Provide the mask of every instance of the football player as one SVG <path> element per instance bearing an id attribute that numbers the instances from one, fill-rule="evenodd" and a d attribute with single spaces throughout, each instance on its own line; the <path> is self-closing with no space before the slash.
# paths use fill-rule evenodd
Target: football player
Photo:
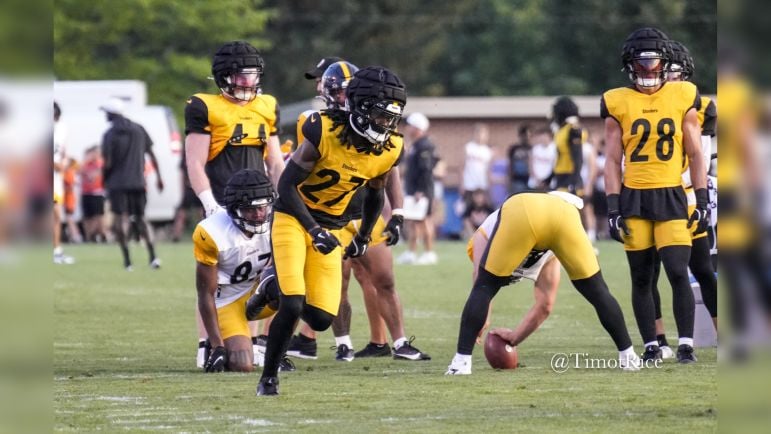
<path id="1" fill-rule="evenodd" d="M 216 212 L 224 202 L 224 187 L 229 178 L 240 169 L 249 168 L 265 173 L 266 169 L 275 186 L 284 166 L 278 136 L 279 108 L 275 97 L 261 93 L 261 79 L 264 69 L 264 62 L 258 51 L 246 41 L 234 41 L 223 44 L 212 57 L 212 77 L 220 90 L 218 94 L 195 93 L 187 102 L 185 109 L 185 147 L 187 171 L 191 186 L 202 203 L 206 217 Z M 203 364 L 203 348 L 206 336 L 197 311 L 199 335 L 198 366 Z M 256 323 L 253 327 L 256 336 Z"/>
<path id="2" fill-rule="evenodd" d="M 430 356 L 411 345 L 412 340 L 407 340 L 405 336 L 401 303 L 395 287 L 392 256 L 388 247 L 398 242 L 403 224 L 403 217 L 399 209 L 403 200 L 398 166 L 394 167 L 389 174 L 386 186 L 386 193 L 390 204 L 395 207 L 388 223 L 380 215 L 373 231 L 373 237 L 366 256 L 343 262 L 343 282 L 339 312 L 332 324 L 338 361 L 351 361 L 356 357 L 380 357 L 392 355 L 392 350 L 387 344 L 386 327 L 390 330 L 394 342 L 393 357 L 406 360 L 429 360 Z M 369 319 L 371 336 L 370 343 L 358 353 L 354 353 L 350 337 L 351 307 L 348 297 L 348 287 L 352 268 L 363 290 L 365 305 Z M 321 78 L 321 94 L 330 110 L 348 110 L 345 95 L 345 90 L 353 74 L 359 69 L 346 61 L 338 61 L 329 66 Z M 287 351 L 287 355 L 301 358 L 316 359 L 315 333 L 306 323 L 299 334 L 293 337 Z M 361 223 L 362 202 L 364 190 L 358 190 L 345 211 L 350 214 L 352 220 L 342 229 L 340 240 L 342 245 L 348 245 L 356 234 Z"/>
<path id="3" fill-rule="evenodd" d="M 198 306 L 210 346 L 204 367 L 205 372 L 215 372 L 224 370 L 250 372 L 253 366 L 253 355 L 251 335 L 246 318 L 246 304 L 264 268 L 269 264 L 271 255 L 270 230 L 275 194 L 271 182 L 263 173 L 253 169 L 243 169 L 234 174 L 225 186 L 223 200 L 225 210 L 216 211 L 200 222 L 193 233 L 194 253 L 196 260 L 196 284 L 198 296 Z M 266 306 L 256 320 L 272 315 L 274 310 Z"/>
<path id="4" fill-rule="evenodd" d="M 699 284 L 703 300 L 713 320 L 714 327 L 717 331 L 717 281 L 711 259 L 711 245 L 706 231 L 699 234 L 694 234 L 696 227 L 691 227 L 692 245 L 689 263 L 689 269 Z M 712 139 L 715 135 L 715 129 L 717 118 L 717 113 L 715 104 L 709 97 L 701 96 L 701 107 L 697 112 L 699 123 L 701 127 L 701 150 L 704 157 L 705 171 L 708 169 L 711 158 Z M 688 49 L 680 42 L 672 41 L 672 58 L 667 76 L 669 82 L 690 80 L 695 70 L 694 61 Z M 673 358 L 674 354 L 667 342 L 662 318 L 660 296 L 657 284 L 660 271 L 660 261 L 656 261 L 652 293 L 654 301 L 656 316 L 656 337 L 664 359 Z M 682 176 L 683 183 L 688 201 L 689 213 L 693 212 L 696 205 L 695 196 L 690 177 L 690 170 L 685 160 L 686 166 Z"/>
<path id="5" fill-rule="evenodd" d="M 673 290 L 673 308 L 679 336 L 677 359 L 680 363 L 696 362 L 693 350 L 694 302 L 687 271 L 691 247 L 691 227 L 695 226 L 694 234 L 698 235 L 706 230 L 708 223 L 708 193 L 706 187 L 706 176 L 701 147 L 698 111 L 702 106 L 697 87 L 688 81 L 666 82 L 666 74 L 672 58 L 671 42 L 664 33 L 654 28 L 640 28 L 629 35 L 622 47 L 622 64 L 633 85 L 604 92 L 601 101 L 601 115 L 605 120 L 606 159 L 605 178 L 608 208 L 609 229 L 611 237 L 624 243 L 632 279 L 632 302 L 637 323 L 645 346 L 643 361 L 661 358 L 655 327 L 655 309 L 651 294 L 656 256 L 660 256 Z M 681 174 L 686 154 L 689 162 L 691 182 L 695 190 L 696 207 L 689 217 L 686 193 L 682 185 Z M 622 156 L 625 167 L 622 181 Z"/>
<path id="6" fill-rule="evenodd" d="M 488 218 L 483 229 L 474 235 L 473 256 L 479 258 L 473 286 L 462 313 L 457 351 L 445 375 L 471 375 L 473 343 L 483 331 L 491 302 L 501 287 L 512 283 L 512 278 L 528 275 L 530 279 L 541 266 L 545 288 L 536 291 L 536 303 L 516 330 L 498 329 L 493 331 L 515 346 L 531 333 L 545 318 L 554 300 L 559 273 L 557 265 L 546 265 L 551 253 L 563 264 L 575 288 L 594 306 L 601 323 L 613 340 L 619 352 L 619 366 L 625 370 L 639 370 L 639 359 L 635 353 L 625 324 L 622 310 L 605 283 L 591 244 L 582 226 L 578 209 L 582 204 L 578 197 L 562 192 L 547 193 L 518 193 L 506 200 L 493 219 Z M 488 239 L 484 240 L 484 234 L 489 234 Z"/>
<path id="7" fill-rule="evenodd" d="M 583 164 L 583 151 L 584 133 L 579 123 L 578 112 L 578 107 L 572 99 L 566 96 L 562 96 L 557 99 L 552 107 L 552 128 L 554 132 L 554 139 L 557 149 L 557 158 L 553 172 L 555 189 L 570 192 L 582 196 L 582 184 L 581 171 Z"/>
<path id="8" fill-rule="evenodd" d="M 279 193 L 273 225 L 272 244 L 281 300 L 279 310 L 271 324 L 265 357 L 265 365 L 257 390 L 258 395 L 278 395 L 278 362 L 287 349 L 296 321 L 301 318 L 316 331 L 327 330 L 338 311 L 342 281 L 341 259 L 365 255 L 371 239 L 371 234 L 383 207 L 386 179 L 392 167 L 398 164 L 404 143 L 396 130 L 406 102 L 405 86 L 397 76 L 384 67 L 369 67 L 358 70 L 345 91 L 351 112 L 332 110 L 311 114 L 303 125 L 304 140 L 292 157 L 279 182 Z M 364 188 L 361 226 L 343 254 L 339 239 L 340 231 L 352 218 L 346 210 L 352 196 L 360 188 Z"/>

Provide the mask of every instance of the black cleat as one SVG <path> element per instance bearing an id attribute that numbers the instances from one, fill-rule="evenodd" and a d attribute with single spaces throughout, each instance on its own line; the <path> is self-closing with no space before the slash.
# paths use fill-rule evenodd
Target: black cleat
<path id="1" fill-rule="evenodd" d="M 351 362 L 355 356 L 354 351 L 345 344 L 342 344 L 338 346 L 332 348 L 337 350 L 336 355 L 336 361 L 342 361 Z"/>
<path id="2" fill-rule="evenodd" d="M 354 356 L 355 358 L 378 357 L 387 357 L 392 356 L 392 352 L 390 347 L 386 344 L 377 344 L 371 342 L 366 345 L 365 348 L 355 353 Z"/>
<path id="3" fill-rule="evenodd" d="M 413 335 L 411 338 L 398 349 L 394 348 L 393 353 L 393 359 L 403 359 L 415 361 L 420 360 L 431 360 L 431 357 L 427 354 L 422 352 L 418 349 L 411 345 L 415 338 Z"/>
<path id="4" fill-rule="evenodd" d="M 645 351 L 641 355 L 641 359 L 643 362 L 650 361 L 662 360 L 662 352 L 658 345 L 650 345 L 645 347 Z"/>
<path id="5" fill-rule="evenodd" d="M 277 377 L 268 377 L 260 379 L 257 388 L 256 396 L 274 396 L 279 394 L 278 390 L 278 386 L 279 382 Z"/>
<path id="6" fill-rule="evenodd" d="M 315 360 L 317 359 L 317 344 L 315 339 L 310 339 L 300 334 L 292 336 L 286 354 L 287 356 L 304 359 Z"/>
<path id="7" fill-rule="evenodd" d="M 294 364 L 288 357 L 284 356 L 280 362 L 279 363 L 279 372 L 291 372 L 296 371 L 296 368 Z"/>
<path id="8" fill-rule="evenodd" d="M 677 361 L 682 364 L 686 364 L 695 363 L 697 359 L 694 354 L 694 350 L 692 346 L 685 344 L 681 344 L 683 345 L 679 345 L 677 352 Z"/>

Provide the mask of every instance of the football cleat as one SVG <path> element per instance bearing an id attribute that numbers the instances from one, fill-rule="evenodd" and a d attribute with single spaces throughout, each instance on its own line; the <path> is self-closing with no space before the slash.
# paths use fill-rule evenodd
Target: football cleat
<path id="1" fill-rule="evenodd" d="M 65 265 L 70 265 L 75 263 L 75 259 L 73 257 L 66 255 L 62 253 L 55 253 L 53 257 L 53 260 L 54 264 Z"/>
<path id="2" fill-rule="evenodd" d="M 445 373 L 445 375 L 471 375 L 472 372 L 471 367 L 471 361 L 461 361 L 456 355 L 453 359 L 448 367 L 448 369 Z"/>
<path id="3" fill-rule="evenodd" d="M 418 265 L 434 265 L 438 263 L 438 258 L 435 252 L 429 251 L 430 252 L 425 252 L 419 257 L 417 259 L 415 263 Z"/>
<path id="4" fill-rule="evenodd" d="M 202 369 L 203 369 L 206 358 L 206 354 L 205 341 L 200 341 L 198 345 L 198 347 L 196 359 L 196 367 Z"/>
<path id="5" fill-rule="evenodd" d="M 288 356 L 302 359 L 315 360 L 317 359 L 317 344 L 315 339 L 309 339 L 299 334 L 292 336 L 286 354 Z"/>
<path id="6" fill-rule="evenodd" d="M 675 357 L 674 351 L 667 345 L 663 345 L 665 346 L 660 346 L 660 348 L 662 355 L 661 354 L 662 359 L 671 359 Z"/>
<path id="7" fill-rule="evenodd" d="M 660 348 L 656 345 L 650 345 L 645 347 L 645 351 L 641 356 L 642 361 L 644 362 L 652 360 L 662 360 L 662 352 Z"/>
<path id="8" fill-rule="evenodd" d="M 402 265 L 411 265 L 416 263 L 417 257 L 415 253 L 408 250 L 399 255 L 396 260 L 396 263 Z"/>
<path id="9" fill-rule="evenodd" d="M 296 371 L 296 368 L 293 362 L 286 356 L 285 355 L 279 363 L 279 372 L 291 372 Z"/>
<path id="10" fill-rule="evenodd" d="M 257 388 L 256 396 L 273 396 L 279 394 L 278 387 L 279 381 L 277 377 L 268 377 L 260 379 Z"/>
<path id="11" fill-rule="evenodd" d="M 258 335 L 256 342 L 253 346 L 253 362 L 254 366 L 263 367 L 264 365 L 264 360 L 267 343 L 267 335 Z"/>
<path id="12" fill-rule="evenodd" d="M 355 353 L 354 356 L 355 358 L 378 357 L 385 357 L 392 356 L 392 352 L 390 347 L 386 344 L 377 344 L 370 342 L 365 347 L 365 348 Z"/>
<path id="13" fill-rule="evenodd" d="M 393 353 L 393 359 L 403 359 L 415 361 L 420 360 L 431 360 L 431 357 L 426 353 L 420 352 L 422 351 L 411 345 L 415 338 L 413 335 L 408 342 L 406 342 L 400 347 L 398 349 L 394 348 Z"/>
<path id="14" fill-rule="evenodd" d="M 685 344 L 681 344 L 683 345 L 679 345 L 677 352 L 677 361 L 682 364 L 686 364 L 695 363 L 697 359 L 694 354 L 694 350 L 692 346 Z"/>
<path id="15" fill-rule="evenodd" d="M 150 266 L 153 269 L 160 269 L 161 267 L 161 260 L 158 258 L 156 258 L 151 261 Z"/>
<path id="16" fill-rule="evenodd" d="M 349 347 L 345 343 L 340 345 L 332 348 L 337 350 L 336 353 L 336 361 L 345 361 L 350 362 L 354 359 L 355 355 L 354 350 Z"/>

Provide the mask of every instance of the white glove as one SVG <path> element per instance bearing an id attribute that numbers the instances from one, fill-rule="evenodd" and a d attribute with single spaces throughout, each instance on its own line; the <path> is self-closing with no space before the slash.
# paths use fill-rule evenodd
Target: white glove
<path id="1" fill-rule="evenodd" d="M 211 189 L 208 189 L 198 194 L 198 197 L 202 204 L 206 217 L 210 216 L 219 210 L 224 208 L 218 204 L 213 195 Z"/>

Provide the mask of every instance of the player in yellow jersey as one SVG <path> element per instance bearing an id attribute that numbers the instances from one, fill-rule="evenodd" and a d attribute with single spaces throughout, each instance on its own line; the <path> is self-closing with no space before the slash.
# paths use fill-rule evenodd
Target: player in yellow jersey
<path id="1" fill-rule="evenodd" d="M 413 346 L 405 335 L 401 302 L 395 286 L 392 255 L 387 246 L 395 245 L 399 240 L 404 220 L 399 210 L 403 202 L 399 168 L 395 166 L 389 174 L 386 187 L 386 195 L 392 208 L 391 217 L 387 223 L 380 215 L 373 231 L 373 238 L 366 256 L 343 262 L 343 281 L 339 311 L 332 324 L 336 350 L 336 361 L 351 361 L 356 357 L 380 357 L 391 356 L 403 360 L 429 360 L 430 356 Z M 347 110 L 345 90 L 352 76 L 359 69 L 354 65 L 341 60 L 330 65 L 322 75 L 321 84 L 321 95 L 329 109 Z M 350 337 L 351 307 L 348 297 L 348 289 L 352 268 L 354 275 L 361 285 L 370 326 L 370 343 L 356 354 Z M 316 348 L 315 333 L 306 323 L 297 335 L 293 336 L 287 351 L 289 356 L 316 360 Z M 341 231 L 340 242 L 346 246 L 356 234 L 361 223 L 361 209 L 364 190 L 359 190 L 352 199 L 346 212 L 351 214 L 351 220 Z M 394 344 L 393 349 L 387 345 L 386 331 L 390 331 Z"/>
<path id="2" fill-rule="evenodd" d="M 255 170 L 245 169 L 236 173 L 228 182 L 224 190 L 224 201 L 227 209 L 218 211 L 199 222 L 192 236 L 196 261 L 196 283 L 198 295 L 198 307 L 209 338 L 210 348 L 204 368 L 207 373 L 226 370 L 248 372 L 252 370 L 253 356 L 251 336 L 246 317 L 246 303 L 258 281 L 263 270 L 270 263 L 271 251 L 269 230 L 275 196 L 270 180 L 263 174 Z M 273 314 L 272 309 L 263 309 L 265 317 Z"/>
<path id="3" fill-rule="evenodd" d="M 479 231 L 474 235 L 473 260 L 478 263 L 473 286 L 462 313 L 456 353 L 444 375 L 471 375 L 474 342 L 483 330 L 488 315 L 490 303 L 502 287 L 524 277 L 534 279 L 545 270 L 552 278 L 538 279 L 542 287 L 536 294 L 536 304 L 516 330 L 498 329 L 494 332 L 515 345 L 522 341 L 539 326 L 546 316 L 534 310 L 553 304 L 559 277 L 559 263 L 547 264 L 550 257 L 556 257 L 565 268 L 575 288 L 593 305 L 602 325 L 611 337 L 619 352 L 619 368 L 634 371 L 639 370 L 639 359 L 635 353 L 626 327 L 622 310 L 605 283 L 591 244 L 582 226 L 578 208 L 583 206 L 581 199 L 564 191 L 550 193 L 518 193 L 507 199 L 492 219 L 488 218 L 481 230 L 487 234 L 487 241 Z"/>
<path id="4" fill-rule="evenodd" d="M 584 195 L 581 175 L 581 169 L 583 165 L 583 146 L 584 138 L 583 130 L 579 124 L 578 107 L 572 99 L 566 96 L 562 96 L 557 99 L 552 107 L 552 128 L 554 132 L 554 139 L 557 149 L 557 158 L 553 172 L 555 189 L 572 193 L 580 196 Z"/>
<path id="5" fill-rule="evenodd" d="M 706 175 L 700 143 L 700 130 L 697 113 L 701 106 L 701 100 L 696 86 L 689 82 L 666 82 L 665 77 L 672 54 L 669 38 L 660 30 L 653 28 L 641 28 L 629 35 L 622 47 L 622 64 L 633 85 L 604 92 L 601 102 L 601 116 L 605 119 L 606 161 L 605 176 L 610 236 L 624 244 L 632 277 L 632 302 L 637 323 L 645 345 L 643 360 L 661 359 L 661 351 L 656 340 L 654 303 L 651 295 L 656 254 L 660 256 L 673 290 L 673 308 L 679 336 L 678 361 L 682 363 L 696 362 L 693 352 L 694 302 L 687 271 L 690 256 L 691 236 L 690 226 L 696 225 L 695 235 L 705 231 L 708 224 L 708 193 L 706 187 Z M 686 195 L 682 185 L 681 174 L 685 156 L 689 158 L 691 180 L 695 190 L 696 206 L 689 219 Z M 622 180 L 622 157 L 625 168 Z"/>
<path id="6" fill-rule="evenodd" d="M 286 350 L 297 320 L 301 318 L 317 332 L 327 329 L 338 312 L 342 274 L 340 259 L 365 255 L 374 228 L 383 206 L 386 179 L 392 167 L 398 164 L 403 148 L 402 138 L 395 132 L 406 103 L 405 86 L 395 74 L 383 67 L 368 67 L 358 70 L 345 91 L 351 112 L 330 110 L 310 115 L 303 126 L 304 140 L 292 157 L 278 183 L 279 196 L 272 232 L 272 243 L 277 277 L 281 293 L 280 307 L 271 325 L 265 357 L 265 365 L 257 390 L 257 395 L 278 395 L 278 362 Z M 338 238 L 340 230 L 351 219 L 346 210 L 353 194 L 360 188 L 366 189 L 362 207 L 362 221 L 359 230 L 343 253 Z"/>
<path id="7" fill-rule="evenodd" d="M 278 138 L 279 108 L 275 98 L 261 92 L 261 79 L 264 69 L 264 62 L 258 51 L 248 43 L 240 40 L 224 43 L 212 57 L 212 77 L 220 90 L 218 94 L 197 93 L 187 101 L 185 109 L 185 148 L 188 177 L 192 188 L 200 200 L 207 217 L 222 207 L 224 187 L 230 177 L 239 170 L 249 168 L 265 173 L 266 169 L 275 186 L 284 166 Z M 199 336 L 198 367 L 203 364 L 203 348 L 206 336 L 197 312 Z"/>
<path id="8" fill-rule="evenodd" d="M 717 328 L 717 281 L 711 259 L 711 248 L 707 231 L 692 236 L 692 245 L 689 263 L 689 268 L 699 285 L 703 301 L 712 318 L 716 330 Z M 701 109 L 697 112 L 701 131 L 701 149 L 707 171 L 711 157 L 712 139 L 715 135 L 717 112 L 715 104 L 709 97 L 701 96 Z M 680 42 L 672 41 L 672 47 L 673 55 L 667 75 L 667 82 L 690 80 L 695 70 L 695 65 L 689 50 Z M 662 318 L 660 298 L 657 284 L 660 271 L 660 261 L 656 261 L 652 292 L 656 314 L 656 337 L 662 352 L 662 358 L 671 358 L 675 355 L 669 347 L 666 337 Z M 683 183 L 688 201 L 689 213 L 696 207 L 695 196 L 690 178 L 690 170 L 687 166 L 682 176 Z M 691 227 L 692 235 L 696 228 Z"/>

